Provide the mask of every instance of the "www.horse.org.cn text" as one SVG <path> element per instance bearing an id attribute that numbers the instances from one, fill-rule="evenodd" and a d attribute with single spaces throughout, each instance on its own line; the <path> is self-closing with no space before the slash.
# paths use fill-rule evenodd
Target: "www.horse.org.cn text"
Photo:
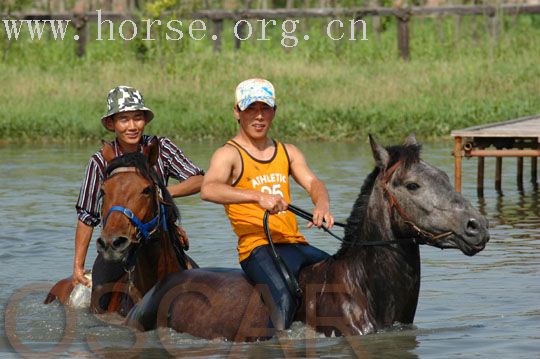
<path id="1" fill-rule="evenodd" d="M 138 38 L 144 41 L 156 41 L 158 35 L 168 41 L 177 41 L 186 40 L 201 41 L 207 39 L 218 41 L 222 35 L 213 32 L 208 26 L 206 22 L 200 19 L 190 20 L 184 20 L 172 19 L 167 21 L 158 19 L 143 19 L 138 23 L 130 19 L 126 19 L 116 23 L 108 19 L 103 19 L 101 10 L 97 10 L 97 31 L 95 41 L 112 41 L 119 40 L 130 41 Z M 249 20 L 244 19 L 235 21 L 231 30 L 234 37 L 241 41 L 253 40 L 260 41 L 280 41 L 281 46 L 288 48 L 294 48 L 304 41 L 310 41 L 310 34 L 299 34 L 298 28 L 302 20 L 296 19 L 289 19 L 279 22 L 274 19 L 259 19 Z M 38 41 L 44 39 L 67 40 L 66 35 L 72 20 L 3 20 L 3 25 L 0 29 L 5 31 L 7 39 L 12 41 L 22 38 Z M 323 35 L 332 41 L 367 41 L 366 21 L 359 19 L 352 19 L 348 20 L 332 19 L 323 25 Z M 276 29 L 281 32 L 279 38 L 269 32 L 275 33 Z M 79 41 L 79 35 L 75 34 L 72 39 Z"/>

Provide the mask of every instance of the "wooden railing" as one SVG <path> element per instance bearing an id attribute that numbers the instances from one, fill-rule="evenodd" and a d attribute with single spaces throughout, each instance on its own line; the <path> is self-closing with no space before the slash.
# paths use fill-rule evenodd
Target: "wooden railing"
<path id="1" fill-rule="evenodd" d="M 363 19 L 370 16 L 385 17 L 394 17 L 397 22 L 397 43 L 400 57 L 405 60 L 410 59 L 410 19 L 415 16 L 485 16 L 493 20 L 500 15 L 540 14 L 540 5 L 503 4 L 499 6 L 485 5 L 467 5 L 428 7 L 382 8 L 367 8 L 363 7 L 353 8 L 324 8 L 302 9 L 273 9 L 228 11 L 224 10 L 208 10 L 191 13 L 190 18 L 195 19 L 208 20 L 213 23 L 213 33 L 217 39 L 214 43 L 214 50 L 221 51 L 221 33 L 223 29 L 223 21 L 228 20 L 236 21 L 254 19 L 285 19 L 349 17 L 355 19 Z M 0 16 L 1 19 L 48 20 L 72 20 L 79 37 L 77 52 L 79 56 L 84 56 L 87 37 L 86 23 L 97 20 L 97 12 L 89 12 L 87 13 L 67 13 L 59 14 L 37 13 L 16 13 Z M 136 19 L 136 15 L 107 12 L 101 12 L 101 20 L 115 20 Z M 239 50 L 241 41 L 236 38 L 235 47 Z"/>

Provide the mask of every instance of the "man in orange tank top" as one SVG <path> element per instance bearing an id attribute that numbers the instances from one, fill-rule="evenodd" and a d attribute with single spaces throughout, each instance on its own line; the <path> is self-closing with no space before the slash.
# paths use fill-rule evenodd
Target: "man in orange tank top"
<path id="1" fill-rule="evenodd" d="M 295 297 L 291 294 L 280 270 L 273 261 L 271 251 L 263 229 L 263 217 L 266 209 L 271 213 L 269 222 L 270 232 L 277 251 L 293 275 L 297 277 L 301 268 L 326 259 L 328 254 L 308 244 L 298 229 L 295 216 L 287 210 L 290 200 L 289 175 L 308 192 L 314 205 L 312 224 L 320 228 L 324 221 L 327 227 L 331 228 L 334 221 L 330 209 L 328 192 L 323 182 L 317 178 L 308 166 L 302 152 L 295 146 L 278 142 L 267 136 L 276 112 L 275 91 L 273 85 L 265 79 L 250 79 L 239 84 L 237 88 L 234 115 L 240 126 L 238 134 L 215 152 L 201 187 L 201 197 L 205 200 L 225 205 L 225 211 L 238 238 L 238 250 L 241 267 L 253 283 L 266 285 L 269 290 L 262 293 L 264 301 L 270 312 L 269 326 L 279 330 L 288 329 L 294 317 L 298 303 Z"/>

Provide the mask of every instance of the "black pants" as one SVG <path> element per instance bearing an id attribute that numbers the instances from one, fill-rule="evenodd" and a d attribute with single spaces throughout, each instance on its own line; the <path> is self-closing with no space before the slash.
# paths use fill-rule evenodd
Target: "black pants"
<path id="1" fill-rule="evenodd" d="M 263 299 L 270 312 L 270 321 L 269 326 L 279 330 L 288 329 L 293 321 L 298 304 L 296 300 L 290 292 L 284 278 L 279 269 L 274 262 L 270 246 L 266 245 L 258 247 L 251 253 L 249 257 L 240 263 L 243 270 L 253 283 L 265 285 L 268 289 L 270 297 L 263 291 L 262 293 Z M 292 274 L 298 279 L 298 274 L 303 267 L 326 259 L 330 255 L 325 252 L 307 244 L 275 244 L 276 250 L 286 264 Z"/>

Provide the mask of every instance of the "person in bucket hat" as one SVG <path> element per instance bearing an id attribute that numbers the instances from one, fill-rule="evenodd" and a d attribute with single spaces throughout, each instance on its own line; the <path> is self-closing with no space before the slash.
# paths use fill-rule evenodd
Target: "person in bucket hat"
<path id="1" fill-rule="evenodd" d="M 273 260 L 263 227 L 263 217 L 266 209 L 273 215 L 269 220 L 270 230 L 276 249 L 293 275 L 297 277 L 301 268 L 325 259 L 328 254 L 308 244 L 303 235 L 299 232 L 295 217 L 287 209 L 290 198 L 289 180 L 291 175 L 297 183 L 305 189 L 314 203 L 313 217 L 310 225 L 321 227 L 324 221 L 328 228 L 332 227 L 334 220 L 330 210 L 328 193 L 324 184 L 309 168 L 303 154 L 297 147 L 274 140 L 268 134 L 277 111 L 275 88 L 269 81 L 262 79 L 250 79 L 239 83 L 235 92 L 234 118 L 239 122 L 239 133 L 214 153 L 202 185 L 201 199 L 225 205 L 225 211 L 238 238 L 238 249 L 240 265 L 253 284 L 265 284 L 269 290 L 260 293 L 270 312 L 269 335 L 275 330 L 289 329 L 298 304 L 294 295 L 290 293 L 287 284 Z"/>
<path id="2" fill-rule="evenodd" d="M 135 88 L 127 86 L 117 86 L 108 92 L 107 103 L 107 112 L 101 119 L 103 126 L 108 130 L 115 133 L 115 138 L 111 144 L 117 156 L 131 152 L 142 151 L 154 141 L 158 141 L 159 149 L 159 159 L 155 167 L 156 172 L 161 181 L 166 184 L 172 197 L 179 197 L 198 193 L 202 182 L 204 172 L 189 159 L 178 146 L 166 137 L 149 136 L 144 134 L 145 127 L 154 117 L 153 111 L 145 105 L 142 94 Z M 99 193 L 107 165 L 100 148 L 90 159 L 87 164 L 85 174 L 76 205 L 76 209 L 78 218 L 75 237 L 75 250 L 72 280 L 72 285 L 81 284 L 89 286 L 90 282 L 84 275 L 84 266 L 87 253 L 94 227 L 100 223 L 100 198 Z M 96 284 L 94 279 L 98 271 L 111 270 L 98 255 L 92 273 L 94 285 Z M 187 248 L 187 238 L 180 227 L 179 231 L 183 236 L 184 241 L 183 245 Z M 168 181 L 171 177 L 179 182 L 168 186 Z"/>
<path id="3" fill-rule="evenodd" d="M 108 108 L 108 113 L 101 118 L 102 124 L 111 131 L 115 131 L 108 128 L 106 124 L 108 119 L 117 113 L 132 111 L 143 111 L 146 118 L 146 123 L 150 122 L 154 117 L 154 113 L 144 105 L 144 101 L 142 95 L 137 89 L 127 86 L 118 86 L 110 90 L 107 100 Z"/>

